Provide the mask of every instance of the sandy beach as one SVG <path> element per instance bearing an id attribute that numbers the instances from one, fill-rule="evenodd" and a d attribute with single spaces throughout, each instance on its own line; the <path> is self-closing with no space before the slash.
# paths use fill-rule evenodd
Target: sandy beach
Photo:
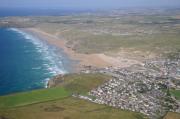
<path id="1" fill-rule="evenodd" d="M 126 59 L 125 59 L 121 57 L 116 57 L 108 56 L 104 54 L 81 54 L 76 52 L 70 48 L 66 46 L 66 41 L 65 39 L 61 39 L 59 38 L 55 35 L 50 34 L 43 31 L 39 29 L 35 28 L 25 28 L 27 29 L 22 29 L 28 32 L 30 32 L 36 35 L 42 39 L 46 41 L 51 44 L 64 50 L 64 51 L 70 58 L 74 60 L 77 60 L 81 63 L 76 64 L 76 66 L 75 66 L 77 70 L 81 70 L 84 66 L 91 66 L 99 68 L 107 67 L 111 66 L 116 67 L 127 67 L 133 64 L 137 64 L 142 63 L 136 60 Z"/>

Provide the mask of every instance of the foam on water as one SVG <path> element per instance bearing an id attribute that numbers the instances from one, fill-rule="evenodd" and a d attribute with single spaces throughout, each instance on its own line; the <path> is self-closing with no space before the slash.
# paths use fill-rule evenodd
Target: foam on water
<path id="1" fill-rule="evenodd" d="M 45 63 L 42 65 L 45 67 L 34 67 L 31 69 L 35 70 L 43 68 L 45 68 L 45 70 L 47 70 L 46 74 L 49 73 L 49 75 L 54 76 L 58 74 L 63 74 L 67 73 L 67 72 L 64 67 L 62 61 L 61 57 L 62 57 L 60 53 L 58 51 L 60 50 L 55 47 L 51 45 L 50 45 L 46 42 L 36 37 L 21 30 L 14 28 L 10 28 L 8 29 L 16 32 L 20 34 L 18 35 L 21 35 L 30 42 L 35 45 L 36 49 L 42 56 L 41 56 L 43 60 Z M 48 83 L 49 78 L 45 79 L 44 80 L 45 84 L 45 88 L 47 85 L 47 81 Z M 26 52 L 28 52 L 27 50 Z"/>

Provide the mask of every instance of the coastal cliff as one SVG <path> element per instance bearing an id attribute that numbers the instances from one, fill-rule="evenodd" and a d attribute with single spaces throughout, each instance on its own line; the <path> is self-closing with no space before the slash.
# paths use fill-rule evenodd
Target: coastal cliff
<path id="1" fill-rule="evenodd" d="M 60 74 L 61 75 L 58 75 L 49 80 L 47 84 L 47 88 L 51 88 L 57 86 L 59 84 L 64 82 L 64 75 Z"/>

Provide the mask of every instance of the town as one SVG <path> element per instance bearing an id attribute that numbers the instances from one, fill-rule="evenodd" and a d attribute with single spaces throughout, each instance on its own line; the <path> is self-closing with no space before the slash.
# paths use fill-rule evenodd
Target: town
<path id="1" fill-rule="evenodd" d="M 169 111 L 180 112 L 180 101 L 176 100 L 173 96 L 170 95 L 170 89 L 175 89 L 180 90 L 180 58 L 172 59 L 166 59 L 161 58 L 155 59 L 145 61 L 142 66 L 138 64 L 127 68 L 109 67 L 102 69 L 96 69 L 90 66 L 86 67 L 86 69 L 81 72 L 88 73 L 96 73 L 98 72 L 107 74 L 112 76 L 112 79 L 104 84 L 94 89 L 89 92 L 88 96 L 78 95 L 73 95 L 73 96 L 88 100 L 100 104 L 104 104 L 121 109 L 134 111 L 142 113 L 146 115 L 150 118 L 155 119 L 163 116 Z"/>

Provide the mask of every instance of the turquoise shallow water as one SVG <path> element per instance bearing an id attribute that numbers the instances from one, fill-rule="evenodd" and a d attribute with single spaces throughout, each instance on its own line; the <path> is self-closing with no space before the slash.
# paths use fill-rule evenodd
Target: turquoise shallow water
<path id="1" fill-rule="evenodd" d="M 43 88 L 46 86 L 47 80 L 55 75 L 69 72 L 71 68 L 71 62 L 65 54 L 63 54 L 62 50 L 59 49 L 54 46 L 50 45 L 36 37 L 17 29 L 11 28 L 8 29 L 4 28 L 0 28 L 0 95 L 3 95 L 18 92 L 36 89 Z"/>

